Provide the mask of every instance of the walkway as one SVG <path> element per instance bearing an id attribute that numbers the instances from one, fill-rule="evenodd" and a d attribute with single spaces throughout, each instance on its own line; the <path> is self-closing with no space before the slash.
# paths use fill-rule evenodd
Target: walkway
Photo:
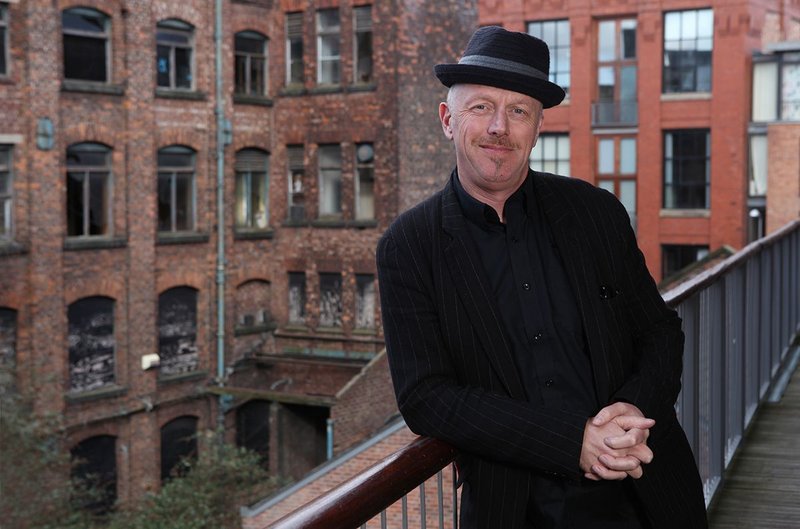
<path id="1" fill-rule="evenodd" d="M 800 526 L 800 371 L 795 369 L 782 400 L 776 403 L 764 402 L 757 416 L 731 466 L 717 501 L 710 511 L 711 529 L 796 529 Z"/>

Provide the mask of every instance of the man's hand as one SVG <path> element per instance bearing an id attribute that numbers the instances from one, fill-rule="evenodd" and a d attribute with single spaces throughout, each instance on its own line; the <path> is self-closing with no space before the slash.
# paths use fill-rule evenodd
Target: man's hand
<path id="1" fill-rule="evenodd" d="M 650 428 L 655 424 L 654 420 L 646 418 L 637 407 L 629 403 L 617 402 L 604 408 L 594 417 L 587 422 L 580 462 L 580 466 L 588 479 L 597 480 L 605 479 L 612 480 L 621 480 L 628 476 L 638 479 L 644 474 L 641 465 L 652 461 L 653 455 L 646 443 Z"/>

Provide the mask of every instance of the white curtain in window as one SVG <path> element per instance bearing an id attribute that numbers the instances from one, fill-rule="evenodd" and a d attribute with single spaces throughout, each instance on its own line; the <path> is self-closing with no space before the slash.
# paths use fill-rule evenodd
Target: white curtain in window
<path id="1" fill-rule="evenodd" d="M 750 137 L 750 163 L 749 196 L 762 196 L 766 195 L 767 189 L 768 150 L 767 135 L 755 135 Z"/>
<path id="2" fill-rule="evenodd" d="M 776 99 L 777 95 L 777 77 L 778 71 L 776 63 L 763 63 L 754 65 L 753 86 L 752 113 L 752 120 L 758 122 L 769 121 L 773 121 L 777 119 L 777 103 Z"/>

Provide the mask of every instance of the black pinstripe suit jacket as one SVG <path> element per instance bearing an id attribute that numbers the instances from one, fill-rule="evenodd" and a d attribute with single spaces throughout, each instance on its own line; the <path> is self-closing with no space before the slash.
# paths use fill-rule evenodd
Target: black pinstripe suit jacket
<path id="1" fill-rule="evenodd" d="M 579 459 L 586 417 L 528 402 L 477 249 L 469 236 L 451 181 L 438 193 L 398 217 L 378 242 L 377 257 L 383 323 L 392 377 L 400 411 L 413 432 L 446 440 L 463 451 L 459 464 L 462 482 L 462 528 L 511 529 L 530 527 L 525 520 L 531 471 L 572 479 L 580 478 Z M 531 171 L 535 192 L 565 266 L 582 318 L 600 403 L 627 400 L 657 422 L 648 441 L 655 458 L 645 469 L 644 477 L 634 482 L 655 529 L 707 527 L 701 484 L 693 456 L 673 409 L 680 387 L 683 337 L 678 316 L 665 305 L 644 263 L 624 208 L 612 195 L 580 180 Z"/>

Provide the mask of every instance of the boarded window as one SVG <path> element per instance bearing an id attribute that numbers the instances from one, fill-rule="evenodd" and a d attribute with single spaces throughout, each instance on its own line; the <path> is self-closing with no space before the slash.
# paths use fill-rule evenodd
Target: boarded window
<path id="1" fill-rule="evenodd" d="M 70 450 L 73 462 L 72 477 L 91 489 L 91 494 L 82 503 L 83 508 L 99 514 L 110 511 L 114 505 L 117 497 L 117 489 L 116 440 L 114 436 L 102 435 L 89 438 L 79 443 Z"/>
<path id="2" fill-rule="evenodd" d="M 304 272 L 289 272 L 288 277 L 288 305 L 289 309 L 288 320 L 289 324 L 301 325 L 305 323 L 306 309 L 306 277 Z"/>
<path id="3" fill-rule="evenodd" d="M 167 423 L 161 428 L 161 476 L 162 482 L 173 476 L 183 475 L 188 467 L 197 457 L 197 418 L 192 416 L 181 416 Z"/>
<path id="4" fill-rule="evenodd" d="M 319 273 L 320 287 L 320 306 L 319 325 L 322 327 L 342 327 L 342 281 L 340 273 Z"/>
<path id="5" fill-rule="evenodd" d="M 237 409 L 236 419 L 237 423 L 236 438 L 237 446 L 246 448 L 258 454 L 265 468 L 268 468 L 270 431 L 269 425 L 270 409 L 270 402 L 263 400 L 253 400 L 244 404 Z"/>
<path id="6" fill-rule="evenodd" d="M 160 368 L 162 375 L 170 375 L 190 372 L 196 370 L 198 366 L 198 351 L 196 343 L 197 327 L 197 290 L 190 287 L 176 287 L 166 291 L 159 296 L 159 311 L 158 320 L 159 342 Z"/>
<path id="7" fill-rule="evenodd" d="M 356 304 L 355 327 L 361 329 L 373 329 L 375 325 L 375 310 L 376 294 L 374 274 L 356 274 Z"/>
<path id="8" fill-rule="evenodd" d="M 69 334 L 68 338 L 70 391 L 88 391 L 115 383 L 114 299 L 104 297 L 88 297 L 75 302 L 68 306 L 68 322 Z"/>

